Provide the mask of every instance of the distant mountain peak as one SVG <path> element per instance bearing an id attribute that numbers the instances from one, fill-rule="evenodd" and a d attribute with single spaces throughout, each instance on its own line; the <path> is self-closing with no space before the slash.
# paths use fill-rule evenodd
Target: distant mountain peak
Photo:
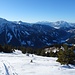
<path id="1" fill-rule="evenodd" d="M 0 17 L 0 22 L 4 22 L 8 20 L 1 18 Z"/>
<path id="2" fill-rule="evenodd" d="M 64 23 L 68 23 L 65 21 L 58 21 L 55 23 L 61 23 L 59 24 Z"/>

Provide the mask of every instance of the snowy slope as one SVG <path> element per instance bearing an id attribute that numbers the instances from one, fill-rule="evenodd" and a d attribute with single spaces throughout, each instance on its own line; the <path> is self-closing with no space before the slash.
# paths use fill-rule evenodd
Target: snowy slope
<path id="1" fill-rule="evenodd" d="M 57 61 L 56 63 L 57 58 L 47 57 L 45 57 L 33 55 L 30 54 L 29 56 L 26 56 L 26 54 L 23 54 L 19 51 L 9 54 L 4 53 L 0 53 L 0 75 L 75 75 L 75 67 L 73 66 L 70 67 L 70 68 L 66 66 L 61 66 Z M 32 63 L 29 61 L 33 60 L 33 62 Z"/>

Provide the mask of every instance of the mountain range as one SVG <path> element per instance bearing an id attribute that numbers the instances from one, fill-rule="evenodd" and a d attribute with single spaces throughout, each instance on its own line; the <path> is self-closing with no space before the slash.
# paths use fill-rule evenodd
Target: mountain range
<path id="1" fill-rule="evenodd" d="M 1 18 L 0 19 L 0 44 L 4 45 L 5 44 L 16 46 L 20 46 L 31 47 L 39 48 L 47 46 L 54 44 L 58 44 L 62 43 L 73 44 L 75 43 L 75 23 L 70 23 L 65 21 L 49 22 L 45 21 L 47 22 L 28 23 L 20 21 L 9 21 L 5 19 Z"/>

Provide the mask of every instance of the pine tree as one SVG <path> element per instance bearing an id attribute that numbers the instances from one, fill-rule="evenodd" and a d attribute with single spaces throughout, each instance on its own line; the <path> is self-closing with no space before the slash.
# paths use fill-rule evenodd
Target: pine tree
<path id="1" fill-rule="evenodd" d="M 8 45 L 4 45 L 3 52 L 8 53 L 12 53 L 13 51 L 12 47 Z"/>
<path id="2" fill-rule="evenodd" d="M 1 44 L 0 46 L 0 52 L 4 51 L 3 50 L 3 48 Z"/>
<path id="3" fill-rule="evenodd" d="M 46 54 L 47 57 L 50 57 L 50 53 L 48 51 Z"/>
<path id="4" fill-rule="evenodd" d="M 52 57 L 54 56 L 54 51 L 53 53 L 51 49 L 50 54 L 49 56 Z"/>
<path id="5" fill-rule="evenodd" d="M 75 64 L 75 54 L 73 50 L 69 49 L 67 45 L 64 45 L 64 50 L 60 49 L 58 53 L 58 57 L 57 61 L 61 63 L 62 64 L 67 64 L 65 65 L 71 64 Z"/>
<path id="6" fill-rule="evenodd" d="M 42 50 L 41 52 L 41 56 L 45 56 L 46 54 L 45 55 L 45 50 Z"/>

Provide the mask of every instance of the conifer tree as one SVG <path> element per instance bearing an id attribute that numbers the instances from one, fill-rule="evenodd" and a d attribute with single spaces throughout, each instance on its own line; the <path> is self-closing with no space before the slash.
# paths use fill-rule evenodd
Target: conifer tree
<path id="1" fill-rule="evenodd" d="M 4 51 L 3 50 L 3 48 L 1 44 L 0 46 L 0 52 Z"/>
<path id="2" fill-rule="evenodd" d="M 65 65 L 71 64 L 75 64 L 75 54 L 73 50 L 69 49 L 67 45 L 64 45 L 64 50 L 60 49 L 58 53 L 58 57 L 57 61 L 61 63 L 62 64 L 67 64 Z"/>
<path id="3" fill-rule="evenodd" d="M 41 52 L 41 56 L 45 56 L 46 54 L 45 55 L 45 50 L 42 50 Z"/>

